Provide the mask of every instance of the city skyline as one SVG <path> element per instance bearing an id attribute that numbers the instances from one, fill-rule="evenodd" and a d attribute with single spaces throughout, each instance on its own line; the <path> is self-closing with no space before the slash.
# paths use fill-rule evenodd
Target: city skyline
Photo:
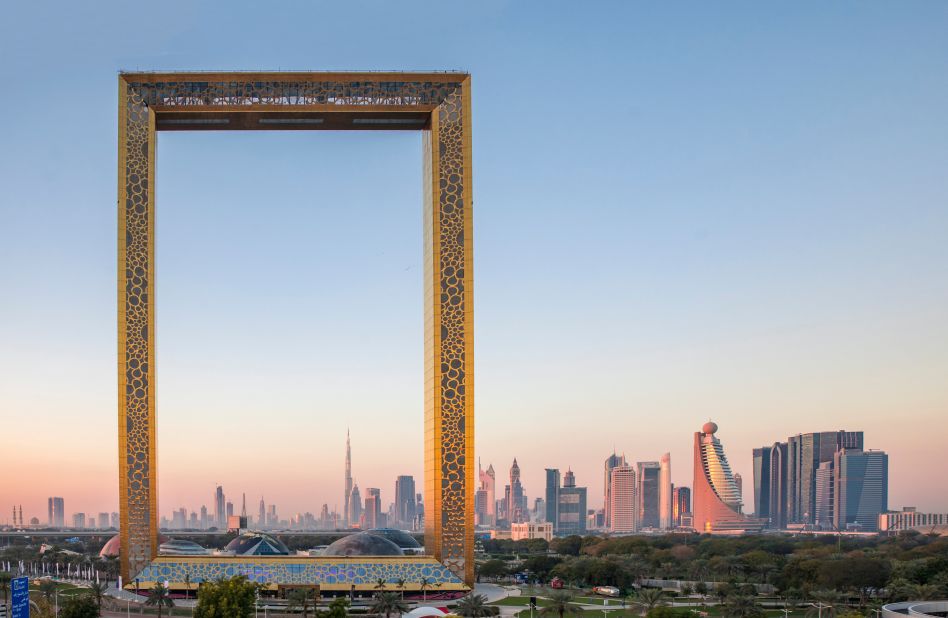
<path id="1" fill-rule="evenodd" d="M 131 8 L 97 14 L 66 7 L 53 25 L 38 6 L 14 5 L 0 41 L 0 66 L 11 83 L 33 95 L 29 106 L 3 102 L 7 122 L 0 174 L 5 190 L 0 210 L 1 292 L 0 418 L 15 430 L 0 434 L 0 469 L 20 471 L 0 483 L 0 520 L 14 503 L 43 521 L 48 496 L 64 496 L 69 514 L 117 508 L 115 349 L 115 72 L 122 68 L 459 67 L 474 73 L 477 448 L 473 456 L 494 464 L 501 493 L 508 464 L 517 456 L 529 497 L 542 497 L 544 469 L 570 466 L 594 507 L 601 504 L 602 459 L 615 448 L 633 463 L 671 454 L 673 483 L 689 485 L 690 431 L 711 417 L 726 429 L 731 466 L 744 478 L 743 502 L 752 505 L 752 449 L 798 433 L 856 427 L 889 456 L 889 507 L 947 511 L 948 477 L 918 472 L 942 457 L 944 432 L 918 430 L 941 425 L 948 398 L 943 379 L 948 361 L 948 259 L 943 109 L 948 105 L 943 27 L 948 7 L 933 3 L 865 11 L 802 4 L 790 7 L 690 7 L 687 20 L 676 7 L 563 7 L 541 23 L 528 7 L 498 4 L 458 9 L 468 27 L 459 35 L 434 29 L 434 17 L 390 6 L 370 13 L 361 25 L 368 44 L 355 50 L 349 33 L 328 32 L 316 49 L 309 42 L 312 22 L 346 18 L 339 6 L 286 18 L 285 7 L 257 19 L 278 41 L 259 50 L 234 45 L 247 22 L 194 36 L 218 18 L 201 7 L 131 21 Z M 253 135 L 163 134 L 158 171 L 160 292 L 157 382 L 160 508 L 208 502 L 207 489 L 217 483 L 270 499 L 293 513 L 339 503 L 344 428 L 358 427 L 359 488 L 391 487 L 389 463 L 420 481 L 423 470 L 420 138 L 385 131 L 357 137 L 283 132 Z M 608 129 L 564 120 L 565 99 L 553 87 L 569 74 L 588 76 L 582 84 L 609 85 L 617 119 Z M 49 127 L 67 86 L 77 121 Z M 576 446 L 579 429 L 582 447 L 568 458 L 547 455 Z M 402 27 L 402 46 L 387 45 L 395 25 Z"/>
<path id="2" fill-rule="evenodd" d="M 651 469 L 657 481 L 661 469 L 661 479 L 671 478 L 674 489 L 683 487 L 690 492 L 697 468 L 689 468 L 685 480 L 669 474 L 670 470 L 671 452 L 661 454 L 661 461 L 644 461 L 629 457 L 624 453 L 613 452 L 605 457 L 606 467 L 611 463 L 620 465 L 627 460 L 636 486 L 643 481 L 643 469 Z M 196 513 L 200 515 L 203 508 L 208 508 L 210 525 L 216 525 L 216 513 L 221 511 L 227 506 L 229 510 L 234 508 L 234 503 L 228 497 L 224 486 L 215 482 L 208 502 L 182 503 L 170 505 L 163 502 L 159 504 L 159 517 L 163 520 L 171 520 L 179 510 L 186 510 L 187 514 Z M 280 506 L 279 521 L 289 522 L 298 515 L 309 514 L 319 520 L 322 512 L 335 517 L 339 529 L 358 527 L 359 521 L 348 522 L 349 502 L 344 500 L 341 504 L 328 501 L 319 503 L 298 502 L 301 506 L 294 508 Z M 508 483 L 515 478 L 520 488 L 520 500 L 525 506 L 519 521 L 530 521 L 532 511 L 530 505 L 536 499 L 549 499 L 550 471 L 557 473 L 555 483 L 559 484 L 559 470 L 547 468 L 543 470 L 542 486 L 533 491 L 529 491 L 527 486 L 520 482 L 523 471 L 515 455 L 511 466 Z M 414 475 L 396 474 L 387 493 L 384 489 L 386 485 L 382 482 L 381 487 L 369 487 L 366 491 L 375 493 L 376 500 L 375 505 L 384 514 L 398 513 L 399 488 L 405 479 L 412 484 L 404 486 L 414 488 L 416 481 Z M 757 516 L 761 515 L 756 509 L 758 499 L 757 490 L 754 485 L 762 471 L 754 469 L 758 464 L 758 455 L 761 449 L 755 448 L 750 452 L 752 473 L 748 476 L 754 481 L 744 488 L 741 482 L 741 476 L 736 467 L 732 465 L 737 488 L 743 505 L 743 512 Z M 788 441 L 801 440 L 806 436 L 824 435 L 833 437 L 834 445 L 838 443 L 841 447 L 856 447 L 857 452 L 863 449 L 863 431 L 850 432 L 840 431 L 809 433 L 803 432 L 788 436 Z M 343 494 L 345 498 L 355 489 L 355 495 L 359 496 L 358 483 L 352 473 L 351 430 L 347 428 L 345 439 L 345 453 Z M 662 493 L 667 487 L 663 480 L 654 490 L 655 509 L 653 517 L 657 522 L 640 523 L 641 512 L 635 514 L 636 526 L 651 527 L 658 528 L 665 508 L 661 504 L 666 504 L 668 509 L 672 509 L 671 494 L 668 493 L 667 502 L 663 502 Z M 584 500 L 587 509 L 597 511 L 607 509 L 607 503 L 603 500 L 601 504 L 597 504 L 595 497 L 600 488 L 583 478 L 581 485 L 591 487 L 592 500 Z M 67 525 L 74 515 L 93 515 L 97 512 L 103 512 L 98 507 L 93 509 L 67 509 L 59 512 L 64 518 Z M 888 511 L 895 511 L 907 507 L 915 507 L 922 511 L 940 512 L 938 507 L 928 508 L 916 503 L 895 503 L 888 501 Z M 48 521 L 40 513 L 33 514 L 28 508 L 24 516 L 21 502 L 13 505 L 14 513 L 20 508 L 20 521 L 37 518 L 42 526 Z M 411 529 L 411 525 L 404 521 L 397 519 L 386 523 L 387 526 Z M 246 515 L 246 489 L 241 489 L 238 493 L 241 497 L 241 513 Z M 576 484 L 576 476 L 570 464 L 567 468 L 567 474 L 573 484 Z M 488 478 L 485 474 L 485 469 L 479 464 L 480 475 L 479 486 Z M 800 523 L 807 520 L 797 517 L 789 517 L 789 523 Z M 265 495 L 260 496 L 260 513 L 264 510 Z M 47 497 L 47 510 L 51 512 L 53 497 Z M 886 493 L 892 493 L 887 470 Z M 274 509 L 279 505 L 266 501 L 267 510 Z M 685 476 L 680 469 L 687 466 L 680 464 L 673 468 L 679 471 L 679 476 Z M 494 498 L 499 502 L 504 502 L 509 498 L 502 495 Z M 869 454 L 883 451 L 877 448 L 866 449 Z M 640 511 L 644 506 L 638 501 L 633 508 Z M 603 485 L 601 497 L 605 497 L 608 485 Z M 252 517 L 255 526 L 259 527 L 259 517 Z M 62 497 L 57 497 L 60 509 L 62 509 Z M 0 517 L 0 524 L 8 523 L 4 517 Z M 362 498 L 360 497 L 359 513 L 362 513 Z M 818 523 L 814 512 L 811 523 Z M 271 527 L 268 514 L 267 523 L 263 528 Z M 488 469 L 493 470 L 493 462 L 488 462 Z M 835 452 L 836 447 L 831 445 L 829 453 Z M 814 484 L 814 480 L 811 478 L 804 483 Z M 608 521 L 608 514 L 603 514 L 604 521 Z M 641 500 L 641 495 L 637 493 L 637 500 Z M 763 513 L 766 518 L 771 513 Z M 409 492 L 414 497 L 415 491 Z M 606 530 L 612 526 L 605 525 Z"/>

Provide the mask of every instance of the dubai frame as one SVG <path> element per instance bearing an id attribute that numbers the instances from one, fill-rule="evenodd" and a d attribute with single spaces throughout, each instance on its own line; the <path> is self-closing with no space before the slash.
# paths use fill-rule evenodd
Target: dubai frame
<path id="1" fill-rule="evenodd" d="M 426 550 L 465 582 L 473 584 L 474 422 L 473 389 L 472 207 L 470 74 L 462 73 L 319 73 L 123 73 L 119 75 L 118 128 L 118 403 L 121 569 L 126 582 L 131 580 L 158 555 L 155 377 L 155 183 L 156 131 L 179 130 L 422 130 L 424 149 L 424 334 Z"/>

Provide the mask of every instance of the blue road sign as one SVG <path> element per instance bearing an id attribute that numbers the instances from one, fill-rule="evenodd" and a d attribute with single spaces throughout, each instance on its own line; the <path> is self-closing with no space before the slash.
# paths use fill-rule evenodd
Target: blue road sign
<path id="1" fill-rule="evenodd" d="M 19 577 L 11 580 L 11 618 L 29 618 L 30 613 L 29 598 L 29 577 Z"/>

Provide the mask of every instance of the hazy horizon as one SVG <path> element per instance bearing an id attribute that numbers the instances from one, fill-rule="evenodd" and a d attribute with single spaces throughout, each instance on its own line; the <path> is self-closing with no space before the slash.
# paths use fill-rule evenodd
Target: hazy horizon
<path id="1" fill-rule="evenodd" d="M 946 3 L 795 3 L 791 5 L 548 5 L 542 14 L 519 2 L 492 1 L 428 10 L 421 4 L 362 3 L 356 28 L 351 7 L 284 2 L 264 12 L 171 2 L 164 10 L 108 2 L 98 8 L 17 4 L 0 26 L 0 70 L 11 94 L 0 98 L 5 147 L 0 153 L 0 505 L 0 524 L 16 504 L 45 523 L 47 496 L 64 496 L 67 515 L 117 510 L 116 363 L 116 74 L 118 70 L 465 69 L 472 77 L 474 179 L 475 457 L 495 467 L 499 493 L 515 456 L 530 500 L 543 495 L 544 467 L 572 468 L 593 509 L 601 506 L 603 461 L 614 449 L 636 463 L 672 454 L 672 481 L 691 486 L 692 434 L 713 418 L 733 469 L 743 475 L 745 511 L 754 510 L 751 449 L 811 431 L 863 430 L 866 447 L 889 453 L 889 508 L 948 512 L 948 477 L 939 473 L 945 447 L 948 376 L 948 48 Z M 346 428 L 352 431 L 353 475 L 360 488 L 381 487 L 384 507 L 394 499 L 395 476 L 411 473 L 422 490 L 422 323 L 421 136 L 413 132 L 160 133 L 157 170 L 157 412 L 160 514 L 211 504 L 218 483 L 238 508 L 244 491 L 252 515 L 262 494 L 283 516 L 342 504 Z"/>

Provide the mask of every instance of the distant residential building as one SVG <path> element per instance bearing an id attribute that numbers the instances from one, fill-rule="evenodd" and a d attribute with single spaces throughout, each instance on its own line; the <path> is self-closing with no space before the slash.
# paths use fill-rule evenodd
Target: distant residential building
<path id="1" fill-rule="evenodd" d="M 208 510 L 206 505 L 202 505 L 200 511 L 200 522 L 199 526 L 201 530 L 207 530 L 209 527 Z"/>
<path id="2" fill-rule="evenodd" d="M 741 499 L 741 503 L 743 507 L 743 480 L 741 474 L 735 472 L 733 476 L 734 476 L 734 480 L 736 488 L 737 488 L 738 494 Z"/>
<path id="3" fill-rule="evenodd" d="M 698 532 L 737 533 L 748 530 L 758 530 L 763 527 L 763 521 L 750 518 L 742 514 L 742 501 L 721 442 L 715 435 L 719 427 L 714 423 L 709 421 L 703 426 L 701 431 L 694 434 L 694 471 L 692 491 L 694 527 Z"/>
<path id="4" fill-rule="evenodd" d="M 234 505 L 232 502 L 228 501 L 226 503 L 226 515 L 228 523 L 231 517 L 235 514 L 234 509 Z"/>
<path id="5" fill-rule="evenodd" d="M 637 521 L 638 529 L 658 529 L 660 524 L 659 508 L 660 498 L 660 462 L 651 461 L 637 463 Z"/>
<path id="6" fill-rule="evenodd" d="M 521 523 L 515 523 L 511 524 L 510 537 L 513 541 L 532 539 L 543 539 L 547 541 L 551 541 L 553 536 L 553 524 L 548 522 L 538 523 L 540 522 L 525 522 Z"/>
<path id="7" fill-rule="evenodd" d="M 569 469 L 563 477 L 563 485 L 559 490 L 557 498 L 557 519 L 554 527 L 558 535 L 581 535 L 586 533 L 587 487 L 576 487 L 575 474 Z"/>
<path id="8" fill-rule="evenodd" d="M 841 530 L 854 529 L 865 531 L 874 531 L 878 529 L 879 515 L 888 511 L 888 455 L 882 451 L 864 451 L 845 448 L 836 452 L 834 462 L 835 478 L 834 507 L 833 511 L 836 527 Z"/>
<path id="9" fill-rule="evenodd" d="M 78 529 L 84 529 L 86 526 L 86 518 L 84 513 L 75 513 L 73 516 L 72 527 Z"/>
<path id="10" fill-rule="evenodd" d="M 669 530 L 674 527 L 673 518 L 673 488 L 671 478 L 671 472 L 670 453 L 665 453 L 660 460 L 659 489 L 659 527 L 663 530 Z"/>
<path id="11" fill-rule="evenodd" d="M 61 497 L 50 497 L 48 500 L 48 521 L 50 527 L 61 528 L 65 528 L 64 499 Z"/>
<path id="12" fill-rule="evenodd" d="M 682 515 L 691 512 L 691 491 L 689 487 L 675 487 L 673 490 L 673 519 L 675 526 L 682 527 Z"/>
<path id="13" fill-rule="evenodd" d="M 110 515 L 111 528 L 118 530 L 120 525 L 119 513 L 113 511 Z"/>
<path id="14" fill-rule="evenodd" d="M 610 471 L 611 485 L 609 494 L 611 502 L 607 513 L 611 513 L 609 530 L 614 533 L 631 533 L 636 531 L 636 473 L 634 468 L 625 464 L 614 466 Z"/>
<path id="15" fill-rule="evenodd" d="M 545 498 L 535 498 L 533 507 L 532 512 L 532 521 L 537 522 L 542 522 L 546 521 L 546 517 Z"/>
<path id="16" fill-rule="evenodd" d="M 266 514 L 265 501 L 262 495 L 259 504 L 258 518 L 257 527 L 262 530 L 266 528 Z"/>
<path id="17" fill-rule="evenodd" d="M 878 520 L 878 529 L 880 533 L 888 533 L 892 534 L 912 530 L 928 532 L 948 527 L 948 513 L 919 513 L 915 507 L 905 507 L 900 511 L 891 511 L 880 514 Z"/>
<path id="18" fill-rule="evenodd" d="M 628 465 L 624 455 L 619 456 L 615 452 L 605 459 L 604 465 L 603 488 L 604 518 L 604 526 L 607 530 L 612 528 L 611 508 L 612 500 L 611 492 L 612 482 L 612 470 L 618 466 L 624 466 Z"/>
<path id="19" fill-rule="evenodd" d="M 478 489 L 475 493 L 475 503 L 474 507 L 475 515 L 475 523 L 479 526 L 489 526 L 488 505 L 488 495 L 486 490 L 482 489 Z"/>

